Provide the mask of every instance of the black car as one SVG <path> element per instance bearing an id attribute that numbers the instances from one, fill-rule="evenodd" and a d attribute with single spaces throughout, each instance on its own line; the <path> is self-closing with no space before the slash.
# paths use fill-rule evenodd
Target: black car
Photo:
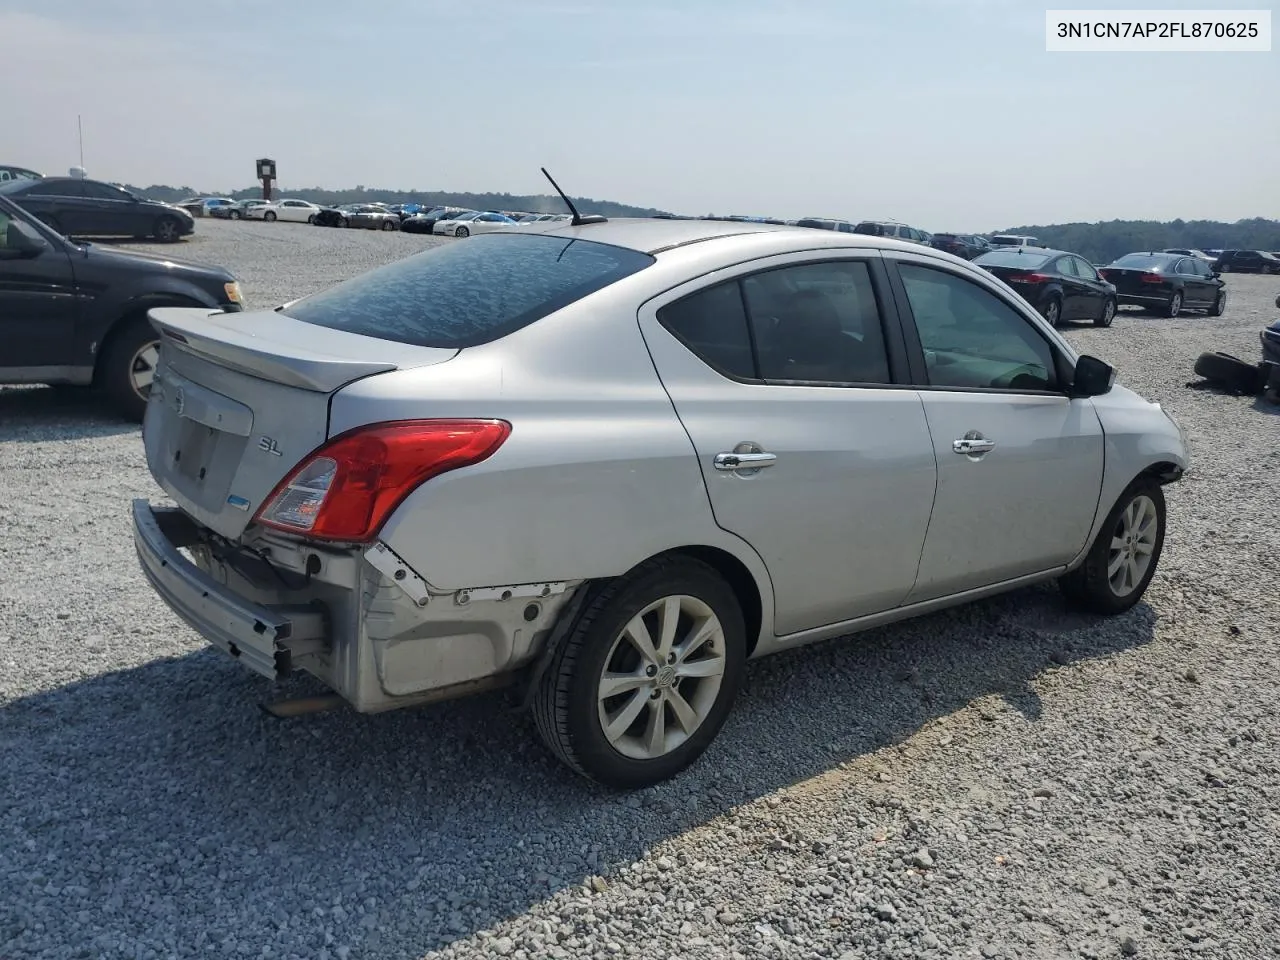
<path id="1" fill-rule="evenodd" d="M 1015 247 L 993 250 L 975 257 L 972 262 L 998 277 L 1024 298 L 1055 327 L 1065 321 L 1090 321 L 1096 326 L 1109 327 L 1114 319 L 1117 306 L 1116 288 L 1099 274 L 1085 258 L 1068 252 L 1036 247 Z"/>
<path id="2" fill-rule="evenodd" d="M 194 216 L 177 206 L 141 198 L 119 187 L 93 180 L 67 177 L 51 177 L 38 180 L 16 180 L 0 185 L 0 193 L 27 210 L 57 232 L 69 236 L 129 236 L 141 239 L 152 237 L 161 242 L 175 242 L 194 231 Z"/>
<path id="3" fill-rule="evenodd" d="M 937 233 L 932 235 L 930 245 L 934 248 L 970 260 L 993 249 L 991 245 L 985 238 L 972 235 L 949 233 Z"/>
<path id="4" fill-rule="evenodd" d="M 314 215 L 314 225 L 329 227 L 347 227 L 347 207 L 324 207 Z"/>
<path id="5" fill-rule="evenodd" d="M 1124 255 L 1101 269 L 1101 274 L 1115 286 L 1119 304 L 1142 306 L 1159 312 L 1168 317 L 1176 317 L 1185 309 L 1202 310 L 1219 317 L 1225 310 L 1226 300 L 1225 284 L 1213 268 L 1198 257 L 1160 252 L 1138 252 Z"/>
<path id="6" fill-rule="evenodd" d="M 1257 250 L 1223 250 L 1213 266 L 1215 270 L 1222 273 L 1231 272 L 1252 272 L 1266 274 L 1280 274 L 1280 259 L 1268 252 Z"/>
<path id="7" fill-rule="evenodd" d="M 15 204 L 0 195 L 0 383 L 92 384 L 101 388 L 121 412 L 135 420 L 142 419 L 160 341 L 146 314 L 153 307 L 190 307 L 237 312 L 242 309 L 242 297 L 236 278 L 224 269 L 66 240 Z"/>
<path id="8" fill-rule="evenodd" d="M 462 213 L 475 212 L 466 208 L 456 207 L 435 207 L 423 213 L 418 214 L 403 221 L 400 228 L 407 233 L 422 233 L 429 234 L 433 233 L 434 226 L 438 221 L 450 219 Z"/>

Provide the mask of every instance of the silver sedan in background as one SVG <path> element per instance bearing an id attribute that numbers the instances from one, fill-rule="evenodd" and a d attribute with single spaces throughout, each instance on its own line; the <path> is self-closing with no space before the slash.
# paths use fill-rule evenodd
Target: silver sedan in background
<path id="1" fill-rule="evenodd" d="M 1158 406 L 1117 385 L 1108 364 L 1077 352 L 1011 289 L 963 259 L 895 239 L 768 225 L 692 220 L 621 220 L 502 231 L 420 253 L 272 311 L 210 316 L 205 310 L 153 309 L 164 342 L 144 429 L 149 468 L 176 508 L 134 502 L 134 538 L 142 567 L 161 598 L 214 645 L 271 679 L 305 669 L 362 712 L 380 711 L 516 684 L 552 752 L 577 772 L 611 785 L 634 788 L 672 776 L 701 754 L 724 724 L 748 659 L 1054 579 L 1072 604 L 1104 614 L 1120 614 L 1139 601 L 1156 570 L 1165 536 L 1165 486 L 1188 466 L 1182 432 Z"/>

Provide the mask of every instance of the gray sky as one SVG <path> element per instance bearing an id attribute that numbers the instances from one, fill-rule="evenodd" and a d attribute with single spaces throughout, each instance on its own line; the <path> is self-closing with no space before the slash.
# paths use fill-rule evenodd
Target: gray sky
<path id="1" fill-rule="evenodd" d="M 545 193 L 538 167 L 546 164 L 570 193 L 685 212 L 901 219 L 933 231 L 1079 220 L 1280 217 L 1280 53 L 1046 53 L 1044 9 L 1068 6 L 1015 0 L 394 0 L 278 2 L 239 0 L 0 0 L 0 160 L 60 175 L 78 161 L 76 115 L 82 114 L 89 175 L 113 181 L 225 190 L 250 185 L 256 156 L 277 158 L 282 185 Z M 1266 9 L 1267 2 L 1090 1 L 1089 8 Z"/>

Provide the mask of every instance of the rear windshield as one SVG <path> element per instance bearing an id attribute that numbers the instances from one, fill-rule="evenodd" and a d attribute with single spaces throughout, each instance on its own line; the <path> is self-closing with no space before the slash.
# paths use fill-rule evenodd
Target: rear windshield
<path id="1" fill-rule="evenodd" d="M 1025 269 L 1035 269 L 1045 264 L 1052 257 L 1038 253 L 1025 253 L 1016 251 L 1006 251 L 998 250 L 983 254 L 973 260 L 973 264 L 985 267 L 991 266 Z"/>
<path id="2" fill-rule="evenodd" d="M 418 346 L 460 348 L 494 341 L 654 263 L 653 256 L 630 249 L 588 241 L 541 235 L 489 234 L 434 248 L 359 276 L 282 308 L 287 316 L 320 326 Z"/>
<path id="3" fill-rule="evenodd" d="M 834 221 L 827 221 L 812 219 L 803 219 L 796 222 L 797 226 L 833 230 L 837 227 Z"/>
<path id="4" fill-rule="evenodd" d="M 1166 256 L 1133 253 L 1123 256 L 1109 265 L 1118 268 L 1134 268 L 1138 269 L 1159 268 L 1169 263 L 1170 258 Z"/>
<path id="5" fill-rule="evenodd" d="M 882 236 L 885 232 L 883 226 L 876 223 L 864 222 L 857 224 L 854 228 L 854 232 L 860 234 L 876 236 Z"/>

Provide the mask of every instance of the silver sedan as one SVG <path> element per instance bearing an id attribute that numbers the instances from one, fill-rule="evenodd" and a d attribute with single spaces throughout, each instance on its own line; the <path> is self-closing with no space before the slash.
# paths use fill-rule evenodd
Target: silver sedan
<path id="1" fill-rule="evenodd" d="M 899 240 L 778 226 L 693 220 L 598 221 L 492 233 L 424 252 L 271 311 L 224 315 L 174 308 L 150 312 L 164 339 L 144 429 L 149 468 L 176 508 L 134 502 L 135 546 L 156 593 L 210 642 L 270 679 L 307 670 L 361 712 L 382 711 L 514 684 L 552 752 L 578 773 L 631 788 L 668 778 L 699 757 L 721 728 L 750 659 L 1053 579 L 1076 606 L 1115 615 L 1138 603 L 1156 571 L 1166 531 L 1164 485 L 1180 478 L 1189 463 L 1181 431 L 1161 409 L 1115 383 L 1112 368 L 1074 349 L 1002 281 L 956 257 Z"/>

